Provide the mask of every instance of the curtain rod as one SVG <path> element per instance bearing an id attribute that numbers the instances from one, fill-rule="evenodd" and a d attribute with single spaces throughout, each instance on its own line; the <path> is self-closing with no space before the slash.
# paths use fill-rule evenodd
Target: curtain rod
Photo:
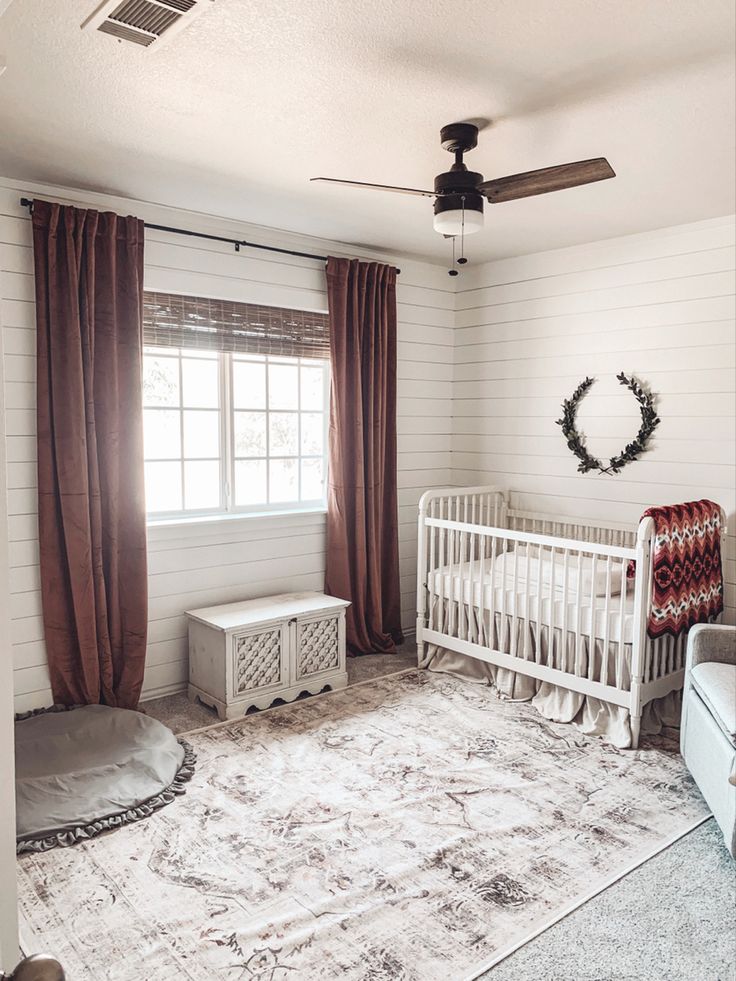
<path id="1" fill-rule="evenodd" d="M 326 262 L 328 257 L 321 255 L 309 253 L 251 242 L 244 240 L 240 240 L 184 229 L 144 222 L 144 227 L 149 229 L 221 242 L 233 245 L 236 251 L 240 251 L 241 247 L 257 249 Z M 20 200 L 20 205 L 27 208 L 32 213 L 34 201 L 23 196 Z M 396 272 L 400 275 L 401 270 L 397 268 Z"/>

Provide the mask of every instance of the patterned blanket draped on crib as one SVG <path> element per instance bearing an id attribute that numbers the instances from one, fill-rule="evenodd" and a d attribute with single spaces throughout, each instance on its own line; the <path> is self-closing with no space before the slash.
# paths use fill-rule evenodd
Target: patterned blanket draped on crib
<path id="1" fill-rule="evenodd" d="M 696 502 L 648 508 L 641 517 L 651 517 L 655 524 L 653 564 L 652 603 L 647 627 L 648 635 L 652 638 L 668 635 L 675 637 L 695 624 L 714 621 L 723 611 L 723 586 L 720 542 L 721 514 L 719 505 L 704 499 Z M 633 562 L 627 571 L 633 577 Z"/>

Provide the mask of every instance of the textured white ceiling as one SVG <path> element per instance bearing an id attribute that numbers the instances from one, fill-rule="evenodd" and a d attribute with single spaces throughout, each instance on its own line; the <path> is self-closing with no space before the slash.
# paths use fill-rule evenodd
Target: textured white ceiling
<path id="1" fill-rule="evenodd" d="M 219 1 L 162 50 L 147 51 L 79 27 L 98 0 L 23 0 L 11 4 L 0 20 L 0 51 L 9 66 L 0 80 L 0 172 L 7 176 L 115 193 L 342 241 L 438 258 L 446 257 L 448 245 L 432 230 L 431 200 L 307 183 L 316 175 L 426 187 L 452 160 L 439 146 L 439 128 L 445 123 L 478 117 L 493 120 L 466 162 L 488 178 L 588 157 L 606 155 L 619 175 L 613 181 L 486 208 L 486 228 L 467 242 L 470 256 L 477 260 L 531 252 L 731 213 L 734 209 L 734 0 L 372 0 Z"/>

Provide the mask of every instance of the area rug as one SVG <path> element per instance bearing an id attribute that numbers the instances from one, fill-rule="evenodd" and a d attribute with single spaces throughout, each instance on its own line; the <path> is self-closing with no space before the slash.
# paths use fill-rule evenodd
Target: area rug
<path id="1" fill-rule="evenodd" d="M 446 676 L 412 671 L 283 707 L 188 735 L 200 761 L 186 796 L 147 820 L 72 849 L 25 856 L 18 862 L 23 949 L 47 951 L 61 960 L 71 981 L 208 981 L 317 981 L 461 981 L 472 977 L 706 818 L 707 811 L 671 741 L 652 739 L 640 751 L 621 750 L 540 717 L 529 705 L 499 701 L 489 689 Z"/>

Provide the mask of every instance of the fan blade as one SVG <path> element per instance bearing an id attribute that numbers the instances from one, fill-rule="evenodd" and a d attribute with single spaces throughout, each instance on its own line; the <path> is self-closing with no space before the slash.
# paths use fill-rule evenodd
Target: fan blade
<path id="1" fill-rule="evenodd" d="M 391 186 L 362 182 L 319 177 L 317 178 L 311 178 L 310 181 L 318 181 L 349 186 L 383 190 L 391 192 L 417 195 L 431 197 L 436 197 L 435 192 L 403 187 Z"/>
<path id="2" fill-rule="evenodd" d="M 483 182 L 478 187 L 478 191 L 488 198 L 490 203 L 498 203 L 569 188 L 615 177 L 615 173 L 606 158 L 595 158 L 541 169 Z"/>

